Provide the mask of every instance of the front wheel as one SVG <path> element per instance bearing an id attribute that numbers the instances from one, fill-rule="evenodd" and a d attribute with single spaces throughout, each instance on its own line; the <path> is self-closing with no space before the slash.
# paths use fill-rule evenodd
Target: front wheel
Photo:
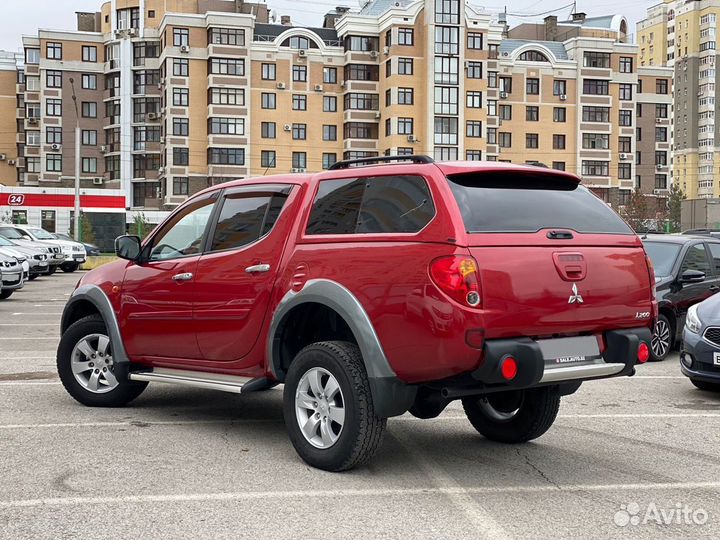
<path id="1" fill-rule="evenodd" d="M 285 382 L 283 408 L 285 423 L 291 442 L 301 458 L 313 467 L 334 472 L 347 470 L 366 462 L 376 453 L 386 428 L 387 419 L 378 417 L 375 413 L 368 379 L 359 348 L 354 344 L 337 340 L 312 344 L 301 350 L 290 365 Z"/>
<path id="2" fill-rule="evenodd" d="M 692 384 L 698 388 L 698 389 L 707 391 L 720 392 L 720 383 L 712 383 L 692 378 L 690 380 Z"/>
<path id="3" fill-rule="evenodd" d="M 651 350 L 650 361 L 662 361 L 667 357 L 671 350 L 673 343 L 673 337 L 672 326 L 668 318 L 664 315 L 660 313 L 653 332 L 651 343 Z"/>
<path id="4" fill-rule="evenodd" d="M 33 281 L 39 277 L 39 274 L 30 274 L 29 279 L 31 281 Z"/>
<path id="5" fill-rule="evenodd" d="M 53 265 L 48 268 L 46 275 L 53 275 L 57 270 L 57 266 L 55 266 Z"/>
<path id="6" fill-rule="evenodd" d="M 7 290 L 7 289 L 0 292 L 0 300 L 4 300 L 9 298 L 14 292 L 14 290 Z"/>
<path id="7" fill-rule="evenodd" d="M 505 391 L 478 397 L 469 397 L 462 400 L 465 412 L 470 422 L 479 433 L 490 440 L 505 443 L 522 443 L 540 437 L 549 429 L 556 419 L 559 409 L 560 397 L 556 387 L 542 387 L 533 389 Z"/>
<path id="8" fill-rule="evenodd" d="M 72 273 L 78 270 L 80 264 L 76 263 L 66 263 L 61 266 L 62 271 L 66 273 Z"/>
<path id="9" fill-rule="evenodd" d="M 80 403 L 89 406 L 117 407 L 125 405 L 140 395 L 147 386 L 147 382 L 138 382 L 116 377 L 112 348 L 105 323 L 99 315 L 92 315 L 76 321 L 63 334 L 57 351 L 57 368 L 60 379 L 67 392 Z"/>

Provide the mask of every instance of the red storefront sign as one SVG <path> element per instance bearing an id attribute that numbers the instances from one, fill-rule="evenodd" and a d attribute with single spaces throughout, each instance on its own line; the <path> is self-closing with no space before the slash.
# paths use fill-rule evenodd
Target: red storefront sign
<path id="1" fill-rule="evenodd" d="M 0 193 L 0 206 L 20 206 L 43 207 L 55 207 L 74 208 L 74 196 L 69 194 L 39 194 L 31 193 L 27 194 L 13 193 Z M 126 209 L 125 197 L 121 195 L 81 195 L 80 200 L 80 204 L 81 208 L 96 208 L 119 209 Z"/>

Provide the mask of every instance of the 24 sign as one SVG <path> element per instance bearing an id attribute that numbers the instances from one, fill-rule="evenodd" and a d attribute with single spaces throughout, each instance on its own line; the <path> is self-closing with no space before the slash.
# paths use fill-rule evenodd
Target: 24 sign
<path id="1" fill-rule="evenodd" d="M 25 195 L 23 194 L 10 194 L 8 198 L 8 205 L 11 206 L 21 206 L 24 204 L 25 200 Z"/>

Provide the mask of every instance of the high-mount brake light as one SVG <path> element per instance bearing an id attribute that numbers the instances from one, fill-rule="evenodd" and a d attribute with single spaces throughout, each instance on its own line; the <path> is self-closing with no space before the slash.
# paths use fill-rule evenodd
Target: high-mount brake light
<path id="1" fill-rule="evenodd" d="M 481 306 L 481 294 L 477 264 L 474 258 L 467 256 L 452 255 L 435 259 L 430 265 L 430 275 L 434 282 L 443 292 L 462 305 L 475 308 Z"/>

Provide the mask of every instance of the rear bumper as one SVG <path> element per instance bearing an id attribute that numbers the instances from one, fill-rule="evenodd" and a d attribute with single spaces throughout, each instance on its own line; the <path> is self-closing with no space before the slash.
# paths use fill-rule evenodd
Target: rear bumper
<path id="1" fill-rule="evenodd" d="M 636 328 L 632 329 L 610 331 L 605 334 L 606 347 L 601 357 L 574 365 L 557 364 L 554 360 L 544 359 L 539 343 L 529 338 L 521 338 L 485 341 L 482 366 L 472 373 L 472 378 L 485 386 L 498 386 L 498 390 L 562 383 L 568 381 L 579 381 L 632 375 L 637 361 L 638 346 L 642 340 L 649 345 L 651 340 L 650 328 Z M 517 361 L 518 367 L 517 375 L 509 382 L 501 375 L 501 364 L 510 355 Z"/>

